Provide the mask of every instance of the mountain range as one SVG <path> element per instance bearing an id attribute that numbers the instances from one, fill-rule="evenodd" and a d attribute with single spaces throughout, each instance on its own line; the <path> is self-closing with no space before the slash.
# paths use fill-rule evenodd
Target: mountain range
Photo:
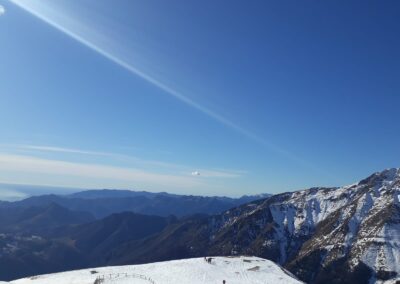
<path id="1" fill-rule="evenodd" d="M 143 191 L 115 190 L 91 190 L 65 195 L 43 195 L 30 197 L 20 201 L 10 202 L 0 202 L 0 209 L 15 208 L 44 207 L 53 204 L 57 204 L 68 209 L 75 211 L 84 211 L 91 214 L 96 218 L 103 218 L 114 213 L 119 213 L 127 211 L 143 214 L 165 216 L 174 215 L 178 217 L 186 216 L 194 214 L 216 214 L 245 203 L 270 196 L 270 194 L 264 194 L 249 196 L 243 196 L 239 198 L 220 197 L 216 196 L 212 197 L 187 195 L 176 195 L 163 192 L 159 193 L 152 193 Z"/>
<path id="2" fill-rule="evenodd" d="M 252 255 L 272 260 L 285 268 L 303 281 L 309 283 L 395 283 L 400 280 L 400 169 L 387 169 L 349 186 L 326 188 L 321 187 L 279 194 L 251 201 L 216 214 L 182 214 L 180 218 L 171 216 L 164 211 L 160 216 L 152 216 L 135 213 L 116 213 L 100 219 L 91 212 L 77 211 L 65 208 L 68 218 L 48 223 L 47 232 L 34 238 L 21 228 L 22 233 L 18 233 L 18 222 L 14 222 L 0 237 L 0 279 L 9 280 L 24 276 L 88 267 L 145 263 L 168 260 L 198 257 L 209 255 L 229 256 Z M 21 216 L 26 216 L 25 210 L 29 210 L 30 205 L 38 205 L 29 201 L 21 201 L 16 208 Z M 25 261 L 27 266 L 12 274 L 15 264 L 4 260 Z M 81 194 L 80 200 L 98 200 L 97 192 Z M 43 212 L 50 212 L 63 205 L 51 203 L 42 208 Z M 62 199 L 73 199 L 78 198 L 69 196 Z M 37 224 L 44 225 L 40 217 Z M 13 207 L 8 204 L 2 209 Z M 124 195 L 121 199 L 132 198 Z M 18 220 L 31 220 L 20 217 Z M 158 200 L 159 196 L 152 199 Z"/>
<path id="3" fill-rule="evenodd" d="M 167 225 L 178 221 L 178 217 L 184 220 L 186 216 L 204 216 L 220 212 L 246 202 L 270 195 L 244 196 L 240 198 L 189 196 L 161 193 L 139 192 L 123 190 L 93 190 L 64 195 L 48 195 L 34 196 L 20 201 L 0 203 L 0 280 L 9 280 L 26 276 L 87 267 L 96 263 L 100 265 L 108 262 L 107 255 L 122 243 L 146 238 L 153 234 L 160 233 Z"/>

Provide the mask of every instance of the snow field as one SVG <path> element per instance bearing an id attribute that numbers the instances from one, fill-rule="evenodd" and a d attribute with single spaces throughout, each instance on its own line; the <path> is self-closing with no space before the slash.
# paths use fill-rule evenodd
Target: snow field
<path id="1" fill-rule="evenodd" d="M 222 284 L 224 279 L 227 284 L 297 284 L 301 282 L 291 277 L 273 262 L 257 257 L 217 257 L 213 258 L 211 264 L 207 263 L 203 258 L 199 258 L 170 261 L 138 265 L 96 268 L 45 275 L 17 280 L 10 283 L 18 284 L 93 284 L 97 277 L 105 277 L 104 284 L 151 284 L 153 283 L 158 284 Z M 128 276 L 137 274 L 149 278 L 149 280 Z M 117 277 L 118 273 L 121 277 Z M 93 274 L 95 270 L 97 273 Z"/>

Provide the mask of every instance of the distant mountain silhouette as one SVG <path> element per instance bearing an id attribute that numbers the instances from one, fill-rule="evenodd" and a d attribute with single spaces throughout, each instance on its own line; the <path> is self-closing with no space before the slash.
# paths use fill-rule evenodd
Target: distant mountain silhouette
<path id="1" fill-rule="evenodd" d="M 36 196 L 15 202 L 4 202 L 0 203 L 0 208 L 25 207 L 41 207 L 54 203 L 74 211 L 84 211 L 88 212 L 97 218 L 103 218 L 109 215 L 128 211 L 143 214 L 165 216 L 174 215 L 178 217 L 187 216 L 194 214 L 216 214 L 245 203 L 269 196 L 268 194 L 249 196 L 244 196 L 240 198 L 216 197 L 209 197 L 186 195 L 176 195 L 162 192 L 160 193 L 139 192 L 123 190 L 95 190 L 91 191 L 85 191 L 68 195 L 48 195 Z"/>

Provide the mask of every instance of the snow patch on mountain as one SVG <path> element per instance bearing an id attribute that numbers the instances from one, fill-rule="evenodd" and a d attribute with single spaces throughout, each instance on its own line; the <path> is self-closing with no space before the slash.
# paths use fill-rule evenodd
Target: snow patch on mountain
<path id="1" fill-rule="evenodd" d="M 261 256 L 270 257 L 280 264 L 285 265 L 304 278 L 313 281 L 316 276 L 309 271 L 328 269 L 343 269 L 350 274 L 361 269 L 366 276 L 371 271 L 371 283 L 387 281 L 393 281 L 400 278 L 400 169 L 388 169 L 381 172 L 377 172 L 360 182 L 338 188 L 314 188 L 275 195 L 261 202 L 256 202 L 230 210 L 224 213 L 220 219 L 214 222 L 211 231 L 211 241 L 219 236 L 236 235 L 240 232 L 240 238 L 232 237 L 229 242 L 221 241 L 225 245 L 232 245 L 237 253 L 260 251 Z"/>

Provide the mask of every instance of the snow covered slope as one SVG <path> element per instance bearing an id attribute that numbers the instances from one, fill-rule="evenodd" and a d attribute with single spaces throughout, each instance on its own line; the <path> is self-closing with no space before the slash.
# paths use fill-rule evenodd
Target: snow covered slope
<path id="1" fill-rule="evenodd" d="M 207 283 L 214 284 L 222 284 L 224 279 L 229 284 L 253 284 L 265 284 L 269 283 L 274 284 L 297 284 L 302 283 L 292 277 L 278 266 L 272 262 L 258 257 L 216 257 L 212 259 L 211 264 L 207 263 L 203 258 L 199 258 L 153 263 L 150 264 L 99 268 L 82 270 L 39 276 L 12 281 L 11 283 L 17 284 L 93 284 L 97 278 L 104 278 L 104 284 L 112 283 L 121 284 L 129 283 L 134 284 L 175 284 L 179 283 L 202 284 Z"/>
<path id="2" fill-rule="evenodd" d="M 368 283 L 398 281 L 400 273 L 400 169 L 392 168 L 374 174 L 356 184 L 339 188 L 316 188 L 273 196 L 262 203 L 254 203 L 231 210 L 224 214 L 223 222 L 214 234 L 215 239 L 222 238 L 223 242 L 215 244 L 218 247 L 233 247 L 234 251 L 228 253 L 254 254 L 271 259 L 285 266 L 301 279 L 315 283 L 326 283 L 341 276 L 339 283 Z M 227 236 L 235 236 L 230 240 L 233 245 L 228 246 Z"/>

